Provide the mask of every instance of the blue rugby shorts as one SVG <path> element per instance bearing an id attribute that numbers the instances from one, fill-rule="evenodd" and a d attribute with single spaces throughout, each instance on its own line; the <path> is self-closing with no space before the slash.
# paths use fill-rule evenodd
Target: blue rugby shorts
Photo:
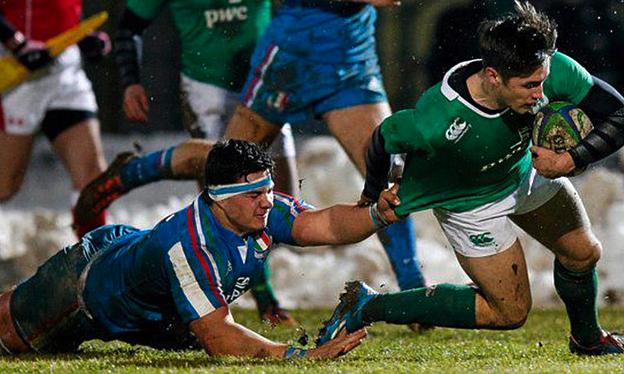
<path id="1" fill-rule="evenodd" d="M 279 46 L 265 42 L 258 45 L 252 58 L 251 69 L 241 95 L 241 103 L 277 126 L 286 123 L 297 125 L 308 123 L 312 119 L 318 119 L 321 115 L 330 111 L 360 105 L 387 101 L 377 57 L 355 62 L 338 64 L 307 60 L 289 52 L 280 50 Z"/>

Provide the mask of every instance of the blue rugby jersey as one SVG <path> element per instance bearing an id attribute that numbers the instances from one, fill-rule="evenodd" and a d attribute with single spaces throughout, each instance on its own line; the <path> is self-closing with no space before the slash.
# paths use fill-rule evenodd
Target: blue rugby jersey
<path id="1" fill-rule="evenodd" d="M 350 63 L 368 60 L 376 57 L 374 33 L 375 33 L 376 10 L 373 6 L 367 4 L 324 0 L 285 0 L 262 38 L 278 46 L 281 50 L 314 61 L 329 63 Z"/>
<path id="2" fill-rule="evenodd" d="M 83 296 L 86 305 L 92 315 L 112 334 L 132 333 L 148 328 L 153 323 L 165 322 L 177 314 L 183 322 L 187 323 L 206 315 L 216 309 L 233 301 L 250 288 L 263 271 L 265 261 L 272 245 L 276 243 L 295 244 L 291 235 L 293 223 L 298 214 L 312 207 L 287 195 L 275 193 L 274 207 L 269 214 L 268 225 L 264 231 L 241 238 L 219 224 L 201 195 L 189 206 L 165 218 L 152 229 L 133 233 L 106 244 L 106 248 L 93 263 L 89 271 Z"/>

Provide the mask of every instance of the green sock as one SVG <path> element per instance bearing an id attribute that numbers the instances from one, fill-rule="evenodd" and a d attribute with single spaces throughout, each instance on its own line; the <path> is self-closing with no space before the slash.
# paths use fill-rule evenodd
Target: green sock
<path id="1" fill-rule="evenodd" d="M 278 302 L 273 290 L 272 285 L 270 281 L 270 268 L 267 260 L 264 265 L 264 272 L 261 273 L 252 289 L 251 288 L 252 295 L 256 301 L 258 309 L 261 313 L 265 311 L 270 305 L 277 305 Z"/>
<path id="2" fill-rule="evenodd" d="M 595 267 L 589 271 L 581 272 L 574 272 L 567 269 L 557 260 L 555 260 L 554 271 L 554 282 L 557 293 L 565 304 L 570 323 L 572 335 L 576 341 L 585 346 L 592 346 L 599 342 L 601 334 L 601 328 L 598 322 L 597 311 L 597 303 L 598 279 Z"/>
<path id="3" fill-rule="evenodd" d="M 363 320 L 367 322 L 383 321 L 388 323 L 399 324 L 421 323 L 427 325 L 461 328 L 476 328 L 475 302 L 476 292 L 472 287 L 464 285 L 440 284 L 432 287 L 420 288 L 392 293 L 380 294 L 365 305 L 363 309 Z"/>

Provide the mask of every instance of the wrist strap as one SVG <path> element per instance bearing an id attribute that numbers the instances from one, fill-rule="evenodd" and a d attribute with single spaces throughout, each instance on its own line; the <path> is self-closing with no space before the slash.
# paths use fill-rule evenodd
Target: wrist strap
<path id="1" fill-rule="evenodd" d="M 378 205 L 379 204 L 375 203 L 369 206 L 369 214 L 373 223 L 374 226 L 377 230 L 385 227 L 389 226 L 389 223 L 384 219 L 381 216 L 378 209 Z"/>
<path id="2" fill-rule="evenodd" d="M 303 349 L 299 348 L 297 348 L 291 345 L 292 346 L 288 346 L 288 347 L 284 354 L 284 359 L 293 359 L 304 358 L 306 354 L 307 351 Z"/>

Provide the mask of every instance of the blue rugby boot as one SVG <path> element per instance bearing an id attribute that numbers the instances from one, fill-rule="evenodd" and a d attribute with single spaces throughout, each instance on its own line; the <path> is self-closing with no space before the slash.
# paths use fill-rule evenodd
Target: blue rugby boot
<path id="1" fill-rule="evenodd" d="M 363 321 L 362 311 L 364 306 L 379 294 L 363 282 L 359 281 L 346 282 L 345 290 L 339 297 L 340 301 L 329 320 L 325 322 L 319 332 L 319 335 L 316 341 L 317 347 L 322 345 L 333 339 L 345 328 L 349 332 L 355 331 L 369 324 Z"/>
<path id="2" fill-rule="evenodd" d="M 583 346 L 576 341 L 574 337 L 570 336 L 569 346 L 571 353 L 579 355 L 589 355 L 593 356 L 596 355 L 619 354 L 624 353 L 624 336 L 620 334 L 603 331 L 599 343 L 590 347 Z"/>

